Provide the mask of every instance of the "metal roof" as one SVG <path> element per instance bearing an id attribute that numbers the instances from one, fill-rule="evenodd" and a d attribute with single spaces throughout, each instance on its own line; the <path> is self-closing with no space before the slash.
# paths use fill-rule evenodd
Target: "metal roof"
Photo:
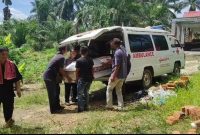
<path id="1" fill-rule="evenodd" d="M 183 16 L 184 18 L 193 17 L 200 17 L 200 11 L 191 11 L 189 12 L 185 12 Z"/>

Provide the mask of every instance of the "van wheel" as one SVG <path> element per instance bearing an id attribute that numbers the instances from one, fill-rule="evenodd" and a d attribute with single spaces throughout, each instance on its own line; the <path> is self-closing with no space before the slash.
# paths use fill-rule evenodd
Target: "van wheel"
<path id="1" fill-rule="evenodd" d="M 175 76 L 180 76 L 181 72 L 180 64 L 179 63 L 175 63 L 173 73 Z"/>
<path id="2" fill-rule="evenodd" d="M 147 69 L 145 69 L 143 74 L 142 85 L 144 89 L 147 89 L 151 87 L 153 79 L 153 76 L 151 70 Z"/>

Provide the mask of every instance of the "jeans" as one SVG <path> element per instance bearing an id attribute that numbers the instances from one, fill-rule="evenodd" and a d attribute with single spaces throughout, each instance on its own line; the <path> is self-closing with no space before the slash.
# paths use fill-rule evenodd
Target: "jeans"
<path id="1" fill-rule="evenodd" d="M 59 110 L 61 106 L 60 105 L 60 88 L 59 84 L 52 81 L 48 81 L 46 80 L 45 82 L 48 94 L 50 108 L 50 112 L 53 113 L 58 110 Z"/>
<path id="2" fill-rule="evenodd" d="M 70 95 L 71 97 L 71 101 L 73 102 L 77 102 L 77 84 L 75 83 L 65 83 L 65 101 L 67 104 L 70 100 Z M 72 95 L 71 93 L 72 91 Z"/>
<path id="3" fill-rule="evenodd" d="M 10 97 L 5 97 L 7 98 L 3 97 L 0 97 L 0 106 L 2 102 L 3 105 L 3 111 L 5 122 L 7 122 L 11 119 L 12 119 L 13 112 L 14 108 L 14 97 L 12 96 Z"/>
<path id="4" fill-rule="evenodd" d="M 113 91 L 114 87 L 116 89 L 116 93 L 118 101 L 118 105 L 119 107 L 123 107 L 124 105 L 122 93 L 122 88 L 124 83 L 124 79 L 119 79 L 115 80 L 114 82 L 111 82 L 109 79 L 109 84 L 108 82 L 106 97 L 107 95 L 107 107 L 112 108 L 113 106 Z"/>
<path id="5" fill-rule="evenodd" d="M 78 100 L 78 110 L 80 111 L 84 111 L 88 109 L 89 99 L 89 90 L 92 82 L 88 82 L 81 80 L 79 80 L 77 86 Z"/>

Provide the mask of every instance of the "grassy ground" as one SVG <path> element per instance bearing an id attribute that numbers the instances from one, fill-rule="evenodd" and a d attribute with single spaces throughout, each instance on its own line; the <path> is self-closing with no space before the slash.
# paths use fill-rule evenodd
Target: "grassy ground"
<path id="1" fill-rule="evenodd" d="M 105 103 L 105 99 L 96 101 L 92 101 L 91 106 L 91 111 L 79 114 L 75 113 L 76 106 L 66 108 L 66 113 L 62 115 L 50 115 L 48 112 L 48 103 L 46 91 L 42 88 L 37 91 L 25 93 L 22 98 L 16 100 L 16 111 L 15 109 L 16 127 L 9 129 L 0 129 L 0 133 L 123 133 L 136 133 L 140 134 L 145 133 L 171 133 L 175 130 L 181 131 L 182 133 L 186 133 L 191 128 L 190 124 L 192 120 L 188 118 L 172 126 L 167 125 L 165 122 L 166 117 L 171 114 L 175 111 L 179 111 L 182 106 L 189 105 L 196 105 L 200 106 L 200 100 L 199 96 L 200 90 L 200 73 L 191 77 L 191 83 L 188 89 L 178 89 L 177 92 L 178 96 L 171 98 L 167 101 L 166 105 L 157 107 L 152 105 L 148 106 L 142 105 L 138 103 L 134 103 L 130 100 L 126 100 L 126 107 L 123 112 L 119 112 L 107 111 L 104 107 Z M 100 86 L 102 87 L 102 84 L 96 82 L 92 87 L 93 91 Z M 134 93 L 130 93 L 126 95 L 126 99 L 132 95 Z M 1 118 L 0 123 L 3 124 L 2 112 L 0 115 Z"/>

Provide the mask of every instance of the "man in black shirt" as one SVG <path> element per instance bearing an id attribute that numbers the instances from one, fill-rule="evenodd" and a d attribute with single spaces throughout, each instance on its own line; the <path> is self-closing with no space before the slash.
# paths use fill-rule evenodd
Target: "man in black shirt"
<path id="1" fill-rule="evenodd" d="M 89 92 L 90 86 L 94 78 L 93 73 L 93 67 L 94 63 L 92 59 L 88 57 L 88 48 L 86 47 L 81 47 L 81 58 L 78 59 L 76 65 L 76 77 L 78 82 L 77 86 L 78 98 L 78 112 L 88 111 L 89 96 Z"/>
<path id="2" fill-rule="evenodd" d="M 64 68 L 64 63 L 65 59 L 64 56 L 67 52 L 66 46 L 59 46 L 59 51 L 52 59 L 49 64 L 47 69 L 44 74 L 44 80 L 47 88 L 49 101 L 50 108 L 50 112 L 53 114 L 57 113 L 61 113 L 64 108 L 60 104 L 60 88 L 59 83 L 61 83 L 63 78 L 67 79 L 70 83 L 71 82 L 71 78 L 65 73 Z"/>
<path id="3" fill-rule="evenodd" d="M 13 62 L 8 59 L 8 54 L 9 50 L 6 48 L 0 48 L 0 105 L 2 102 L 3 107 L 3 111 L 6 124 L 5 127 L 7 128 L 11 127 L 14 123 L 14 121 L 12 118 L 14 107 L 14 98 L 15 96 L 14 89 L 13 85 L 15 85 L 15 89 L 17 93 L 18 97 L 21 97 L 20 83 L 20 80 L 22 80 L 22 76 L 19 72 L 17 67 Z"/>

